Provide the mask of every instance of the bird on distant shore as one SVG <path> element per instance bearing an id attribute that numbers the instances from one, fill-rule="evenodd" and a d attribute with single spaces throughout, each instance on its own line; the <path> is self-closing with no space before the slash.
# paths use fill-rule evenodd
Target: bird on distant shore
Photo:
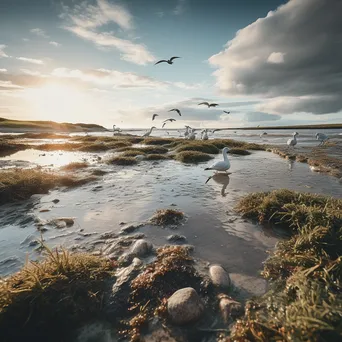
<path id="1" fill-rule="evenodd" d="M 214 107 L 218 106 L 218 104 L 214 103 L 202 102 L 202 103 L 197 104 L 200 105 L 206 105 L 209 107 L 207 108 Z"/>
<path id="2" fill-rule="evenodd" d="M 201 139 L 204 140 L 208 140 L 209 139 L 208 136 L 207 131 L 209 130 L 206 129 L 201 132 L 202 133 L 201 136 L 202 134 Z"/>
<path id="3" fill-rule="evenodd" d="M 163 62 L 170 64 L 170 65 L 173 64 L 174 59 L 180 58 L 182 57 L 173 56 L 175 57 L 172 57 L 168 60 L 160 60 L 154 64 L 156 65 L 160 63 L 164 63 Z"/>
<path id="4" fill-rule="evenodd" d="M 316 136 L 316 140 L 320 141 L 320 144 L 318 146 L 324 145 L 324 144 L 328 139 L 329 141 L 329 137 L 326 134 L 322 133 L 317 133 Z"/>
<path id="5" fill-rule="evenodd" d="M 267 135 L 267 132 L 263 132 L 260 134 L 260 138 L 261 138 L 265 135 Z"/>
<path id="6" fill-rule="evenodd" d="M 121 130 L 118 126 L 117 128 L 116 125 L 113 125 L 113 135 L 115 135 L 115 132 L 121 132 Z"/>
<path id="7" fill-rule="evenodd" d="M 222 111 L 227 114 L 230 114 L 230 111 L 224 111 L 226 110 Z"/>
<path id="8" fill-rule="evenodd" d="M 210 167 L 204 169 L 207 170 L 211 170 L 220 171 L 224 172 L 223 171 L 227 172 L 227 171 L 230 167 L 230 163 L 227 154 L 229 150 L 228 147 L 226 147 L 222 149 L 223 161 L 218 161 L 212 164 Z"/>
<path id="9" fill-rule="evenodd" d="M 219 131 L 219 129 L 214 129 L 213 131 L 212 129 L 212 134 L 213 134 L 217 131 Z"/>
<path id="10" fill-rule="evenodd" d="M 156 128 L 155 126 L 152 126 L 149 131 L 144 134 L 143 133 L 143 137 L 149 137 L 153 130 L 153 129 L 157 129 Z"/>
<path id="11" fill-rule="evenodd" d="M 184 137 L 187 139 L 189 136 L 191 131 L 191 127 L 186 125 L 186 127 L 185 125 L 186 130 L 184 134 Z"/>
<path id="12" fill-rule="evenodd" d="M 296 136 L 300 134 L 298 132 L 294 132 L 293 134 L 293 138 L 288 139 L 287 144 L 289 147 L 292 146 L 294 147 L 297 143 L 297 141 Z"/>
<path id="13" fill-rule="evenodd" d="M 170 112 L 172 111 L 176 111 L 179 115 L 180 117 L 181 115 L 181 113 L 179 109 L 175 108 L 172 109 L 168 111 Z"/>
<path id="14" fill-rule="evenodd" d="M 152 122 L 154 120 L 156 116 L 160 116 L 157 114 L 153 114 L 152 118 Z"/>

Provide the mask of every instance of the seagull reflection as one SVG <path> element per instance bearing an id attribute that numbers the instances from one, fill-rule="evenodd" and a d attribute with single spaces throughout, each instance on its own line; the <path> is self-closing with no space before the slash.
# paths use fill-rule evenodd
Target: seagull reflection
<path id="1" fill-rule="evenodd" d="M 230 182 L 230 178 L 228 174 L 218 173 L 217 173 L 207 179 L 206 183 L 208 183 L 210 179 L 213 179 L 217 184 L 221 184 L 222 185 L 221 194 L 222 197 L 225 197 L 226 195 L 225 191 Z"/>
<path id="2" fill-rule="evenodd" d="M 291 172 L 293 170 L 294 162 L 294 160 L 290 160 L 292 159 L 288 160 L 288 168 Z"/>

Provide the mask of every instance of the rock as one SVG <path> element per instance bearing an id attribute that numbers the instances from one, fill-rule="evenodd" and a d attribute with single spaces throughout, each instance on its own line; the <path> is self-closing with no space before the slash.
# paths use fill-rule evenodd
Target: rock
<path id="1" fill-rule="evenodd" d="M 51 210 L 49 209 L 42 209 L 38 212 L 45 213 L 43 212 L 48 212 Z"/>
<path id="2" fill-rule="evenodd" d="M 152 244 L 149 242 L 143 239 L 139 239 L 141 240 L 137 240 L 132 247 L 131 252 L 131 254 L 141 257 L 146 256 L 152 249 Z"/>
<path id="3" fill-rule="evenodd" d="M 131 264 L 135 257 L 134 254 L 126 253 L 124 254 L 122 254 L 117 260 L 120 266 L 129 266 Z M 109 255 L 109 258 L 111 258 L 111 255 Z"/>
<path id="4" fill-rule="evenodd" d="M 51 201 L 55 204 L 56 204 L 60 202 L 60 200 L 59 199 L 55 199 Z"/>
<path id="5" fill-rule="evenodd" d="M 231 318 L 235 318 L 243 314 L 243 308 L 241 304 L 230 297 L 224 294 L 220 294 L 218 295 L 219 303 L 219 307 L 224 323 L 228 323 L 230 319 Z"/>
<path id="6" fill-rule="evenodd" d="M 180 325 L 196 321 L 200 318 L 204 310 L 204 306 L 201 299 L 193 288 L 189 287 L 188 288 L 184 288 L 177 291 L 168 299 L 167 306 L 168 313 L 173 322 Z"/>
<path id="7" fill-rule="evenodd" d="M 101 185 L 99 185 L 95 187 L 91 190 L 94 192 L 100 191 L 103 190 L 103 186 Z"/>
<path id="8" fill-rule="evenodd" d="M 169 235 L 167 238 L 168 241 L 173 242 L 187 242 L 187 240 L 185 236 L 176 234 L 172 234 L 174 235 Z"/>
<path id="9" fill-rule="evenodd" d="M 214 285 L 220 288 L 225 289 L 229 288 L 231 285 L 231 281 L 229 275 L 221 266 L 217 265 L 212 265 L 209 269 L 210 278 Z"/>
<path id="10" fill-rule="evenodd" d="M 52 225 L 56 227 L 57 228 L 62 228 L 69 227 L 73 226 L 74 222 L 74 218 L 73 218 L 61 217 L 63 218 L 58 218 L 50 220 L 48 223 L 50 225 Z"/>

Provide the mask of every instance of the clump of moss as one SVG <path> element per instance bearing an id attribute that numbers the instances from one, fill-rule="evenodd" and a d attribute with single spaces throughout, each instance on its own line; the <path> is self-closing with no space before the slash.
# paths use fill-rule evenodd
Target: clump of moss
<path id="1" fill-rule="evenodd" d="M 142 143 L 146 145 L 164 145 L 169 144 L 175 141 L 173 140 L 175 139 L 168 138 L 145 138 Z"/>
<path id="2" fill-rule="evenodd" d="M 218 148 L 213 144 L 207 142 L 199 141 L 194 141 L 194 142 L 183 144 L 179 147 L 177 148 L 177 152 L 188 151 L 196 151 L 211 154 L 217 154 L 220 152 Z"/>
<path id="3" fill-rule="evenodd" d="M 108 165 L 109 164 L 112 164 L 126 166 L 133 165 L 137 163 L 137 161 L 134 157 L 116 156 L 107 160 Z"/>
<path id="4" fill-rule="evenodd" d="M 146 155 L 144 159 L 147 160 L 153 161 L 158 160 L 165 160 L 169 159 L 169 157 L 162 154 L 150 154 Z"/>
<path id="5" fill-rule="evenodd" d="M 84 145 L 76 143 L 75 143 L 65 142 L 67 143 L 53 144 L 47 144 L 35 145 L 31 147 L 34 148 L 38 150 L 49 151 L 71 151 L 79 149 L 83 147 Z"/>
<path id="6" fill-rule="evenodd" d="M 88 177 L 78 178 L 70 176 L 64 176 L 33 169 L 17 169 L 13 170 L 5 171 L 0 172 L 0 204 L 1 204 L 17 200 L 22 200 L 30 198 L 34 194 L 45 194 L 51 189 L 57 186 L 63 186 L 72 187 L 82 185 L 96 179 L 96 177 Z"/>
<path id="7" fill-rule="evenodd" d="M 160 209 L 154 214 L 150 220 L 150 222 L 156 225 L 162 226 L 169 225 L 176 225 L 180 223 L 184 218 L 184 213 L 180 211 L 171 209 Z"/>
<path id="8" fill-rule="evenodd" d="M 102 258 L 87 254 L 71 254 L 64 249 L 60 252 L 47 250 L 47 258 L 41 262 L 30 262 L 20 271 L 7 278 L 0 281 L 0 341 L 14 341 L 23 340 L 33 336 L 38 341 L 58 341 L 65 340 L 70 331 L 89 318 L 99 317 L 101 310 L 102 299 L 106 285 L 106 279 L 113 277 L 113 263 Z"/>
<path id="9" fill-rule="evenodd" d="M 240 148 L 231 148 L 233 149 L 229 149 L 228 153 L 230 154 L 241 155 L 248 155 L 252 154 L 248 151 L 244 149 Z"/>
<path id="10" fill-rule="evenodd" d="M 204 153 L 196 151 L 184 151 L 176 154 L 174 158 L 179 161 L 186 163 L 196 163 L 208 161 L 213 158 L 211 155 Z"/>
<path id="11" fill-rule="evenodd" d="M 73 171 L 86 168 L 89 167 L 89 163 L 85 162 L 73 162 L 61 167 L 62 170 L 67 171 Z"/>
<path id="12" fill-rule="evenodd" d="M 309 194 L 299 193 L 287 190 L 278 190 L 267 193 L 257 193 L 249 195 L 242 199 L 236 208 L 246 216 L 257 219 L 261 222 L 268 221 L 275 223 L 279 223 L 292 229 L 292 235 L 290 239 L 279 242 L 275 251 L 265 263 L 263 273 L 264 277 L 270 280 L 270 290 L 263 296 L 249 302 L 244 319 L 237 323 L 231 339 L 238 341 L 248 340 L 269 341 L 283 340 L 290 341 L 318 341 L 322 340 L 337 341 L 342 338 L 341 321 L 342 313 L 341 270 L 342 260 L 341 256 L 342 248 L 342 200 Z"/>

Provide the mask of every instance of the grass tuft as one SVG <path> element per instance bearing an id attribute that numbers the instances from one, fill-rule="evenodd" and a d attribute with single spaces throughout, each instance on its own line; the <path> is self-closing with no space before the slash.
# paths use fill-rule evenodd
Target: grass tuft
<path id="1" fill-rule="evenodd" d="M 124 166 L 133 165 L 137 163 L 137 161 L 134 157 L 116 156 L 107 160 L 107 163 L 110 164 L 120 165 Z"/>
<path id="2" fill-rule="evenodd" d="M 231 148 L 228 152 L 229 154 L 242 155 L 249 155 L 252 154 L 248 151 L 244 149 L 240 148 Z"/>
<path id="3" fill-rule="evenodd" d="M 89 163 L 85 162 L 73 162 L 61 167 L 62 170 L 67 171 L 73 171 L 86 168 L 89 167 Z"/>
<path id="4" fill-rule="evenodd" d="M 342 269 L 342 200 L 310 194 L 300 193 L 287 190 L 278 190 L 267 193 L 256 193 L 248 195 L 241 200 L 236 209 L 245 216 L 256 219 L 260 222 L 268 221 L 291 229 L 292 235 L 290 239 L 279 242 L 276 249 L 264 264 L 263 276 L 270 281 L 269 291 L 263 296 L 248 302 L 244 319 L 238 322 L 230 340 L 239 341 L 339 341 L 342 337 L 341 319 L 342 315 L 342 287 L 341 283 Z"/>
<path id="5" fill-rule="evenodd" d="M 217 154 L 220 152 L 218 147 L 217 147 L 213 144 L 206 142 L 198 141 L 194 141 L 194 142 L 182 144 L 181 146 L 177 148 L 177 152 L 190 151 L 196 151 L 211 154 Z"/>
<path id="6" fill-rule="evenodd" d="M 16 170 L 2 171 L 0 173 L 0 204 L 2 204 L 18 200 L 22 200 L 30 198 L 34 194 L 45 194 L 51 189 L 57 186 L 61 186 L 74 187 L 96 180 L 96 177 L 91 177 L 77 178 L 70 176 L 64 176 L 33 169 L 14 169 Z"/>
<path id="7" fill-rule="evenodd" d="M 86 254 L 70 254 L 67 250 L 57 251 L 51 251 L 45 247 L 47 258 L 41 262 L 30 262 L 20 271 L 7 278 L 0 281 L 0 341 L 19 341 L 34 336 L 35 340 L 42 341 L 58 341 L 65 340 L 68 332 L 89 318 L 93 318 L 100 314 L 102 298 L 106 285 L 105 280 L 113 276 L 113 264 L 102 258 Z"/>
<path id="8" fill-rule="evenodd" d="M 196 151 L 184 151 L 176 154 L 174 158 L 179 161 L 183 162 L 184 163 L 195 163 L 204 162 L 208 161 L 213 158 L 211 155 L 204 153 Z"/>
<path id="9" fill-rule="evenodd" d="M 147 160 L 151 161 L 160 160 L 168 160 L 169 158 L 168 156 L 161 154 L 147 154 L 144 159 Z"/>
<path id="10" fill-rule="evenodd" d="M 154 214 L 150 220 L 150 222 L 156 225 L 162 226 L 169 225 L 176 225 L 180 223 L 184 218 L 184 213 L 180 211 L 171 209 L 160 209 Z"/>
<path id="11" fill-rule="evenodd" d="M 169 138 L 145 138 L 142 142 L 143 144 L 148 145 L 166 145 L 171 143 L 175 141 L 175 139 Z"/>

